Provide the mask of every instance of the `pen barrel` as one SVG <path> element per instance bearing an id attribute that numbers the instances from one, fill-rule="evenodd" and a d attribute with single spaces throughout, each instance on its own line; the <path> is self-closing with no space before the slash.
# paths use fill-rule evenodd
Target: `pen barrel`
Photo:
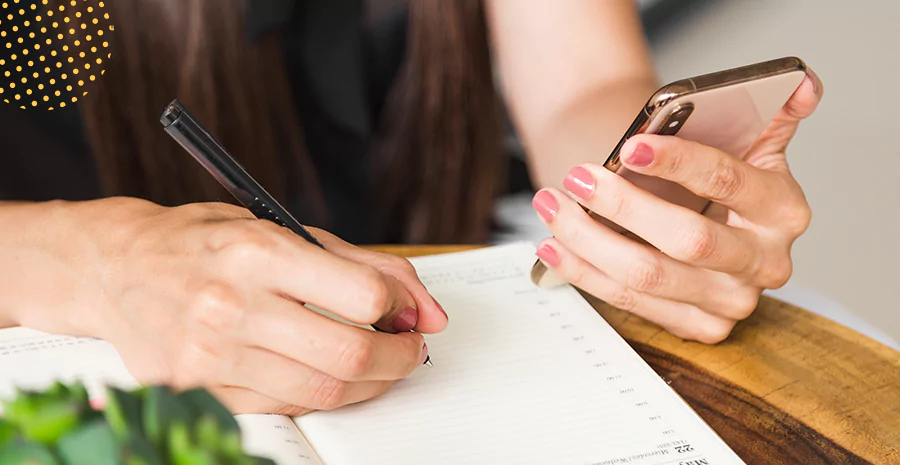
<path id="1" fill-rule="evenodd" d="M 166 132 L 175 140 L 224 187 L 246 208 L 258 218 L 268 220 L 287 228 L 315 245 L 324 248 L 320 242 L 313 236 L 285 209 L 250 176 L 246 171 L 208 131 L 176 100 L 169 104 L 160 119 Z"/>

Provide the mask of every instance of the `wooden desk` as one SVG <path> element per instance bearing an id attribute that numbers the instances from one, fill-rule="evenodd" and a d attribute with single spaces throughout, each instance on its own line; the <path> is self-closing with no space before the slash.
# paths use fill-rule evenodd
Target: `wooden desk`
<path id="1" fill-rule="evenodd" d="M 851 330 L 809 312 L 770 298 L 763 298 L 753 316 L 738 325 L 726 341 L 714 346 L 684 341 L 643 320 L 588 297 L 596 309 L 630 344 L 723 438 L 749 464 L 900 464 L 900 353 Z M 473 247 L 375 247 L 371 249 L 408 257 L 465 250 Z"/>

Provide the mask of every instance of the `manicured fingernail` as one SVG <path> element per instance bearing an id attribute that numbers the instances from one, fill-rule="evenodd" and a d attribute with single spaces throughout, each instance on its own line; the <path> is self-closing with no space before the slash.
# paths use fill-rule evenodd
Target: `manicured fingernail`
<path id="1" fill-rule="evenodd" d="M 533 207 L 541 216 L 546 221 L 551 221 L 558 211 L 558 204 L 553 194 L 545 190 L 540 190 L 534 197 L 532 203 Z"/>
<path id="2" fill-rule="evenodd" d="M 652 147 L 642 142 L 636 143 L 636 145 L 632 153 L 627 156 L 625 160 L 627 164 L 640 167 L 645 167 L 650 165 L 654 161 L 655 157 Z"/>
<path id="3" fill-rule="evenodd" d="M 422 355 L 421 356 L 420 364 L 425 364 L 425 363 L 428 358 L 428 351 L 427 344 L 423 343 Z"/>
<path id="4" fill-rule="evenodd" d="M 446 312 L 443 308 L 441 304 L 435 299 L 433 297 L 433 300 L 435 304 L 442 313 L 444 314 L 445 318 L 447 318 L 449 321 L 449 318 Z"/>
<path id="5" fill-rule="evenodd" d="M 536 255 L 543 261 L 551 267 L 555 267 L 559 265 L 560 261 L 560 257 L 556 250 L 550 246 L 545 244 L 538 248 Z"/>
<path id="6" fill-rule="evenodd" d="M 418 318 L 418 314 L 417 310 L 411 307 L 408 307 L 402 311 L 393 322 L 393 327 L 395 331 L 402 332 L 409 331 L 415 328 Z"/>
<path id="7" fill-rule="evenodd" d="M 595 180 L 591 173 L 586 169 L 580 166 L 574 168 L 569 172 L 564 180 L 564 185 L 566 189 L 574 195 L 582 199 L 588 199 L 592 195 L 595 188 Z"/>

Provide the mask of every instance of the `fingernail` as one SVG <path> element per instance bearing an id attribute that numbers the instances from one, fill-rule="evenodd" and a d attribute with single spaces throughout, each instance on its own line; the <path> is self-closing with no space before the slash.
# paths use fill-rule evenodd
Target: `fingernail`
<path id="1" fill-rule="evenodd" d="M 449 318 L 446 312 L 443 308 L 441 304 L 433 297 L 433 300 L 435 304 L 438 308 L 449 321 Z"/>
<path id="2" fill-rule="evenodd" d="M 395 331 L 402 332 L 409 331 L 415 328 L 418 318 L 418 314 L 417 310 L 411 307 L 406 307 L 396 318 L 393 323 L 393 327 Z"/>
<path id="3" fill-rule="evenodd" d="M 558 204 L 553 195 L 549 192 L 545 190 L 540 190 L 534 197 L 532 203 L 533 207 L 541 216 L 546 221 L 551 221 L 558 211 Z"/>
<path id="4" fill-rule="evenodd" d="M 423 343 L 422 355 L 421 356 L 420 364 L 424 364 L 428 358 L 428 351 L 427 344 Z"/>
<path id="5" fill-rule="evenodd" d="M 638 142 L 632 152 L 632 153 L 627 156 L 626 163 L 634 166 L 643 167 L 649 166 L 654 161 L 655 157 L 652 147 L 642 142 Z"/>
<path id="6" fill-rule="evenodd" d="M 595 188 L 595 180 L 591 173 L 583 167 L 577 166 L 570 171 L 564 180 L 564 187 L 570 192 L 581 199 L 588 199 L 592 195 Z"/>
<path id="7" fill-rule="evenodd" d="M 807 76 L 808 76 L 813 84 L 814 88 L 814 93 L 819 96 L 819 82 L 818 78 L 816 74 L 811 68 L 807 68 L 806 71 Z"/>
<path id="8" fill-rule="evenodd" d="M 546 262 L 549 266 L 554 267 L 558 266 L 560 262 L 560 257 L 556 250 L 550 246 L 545 244 L 538 248 L 536 254 L 542 261 Z"/>

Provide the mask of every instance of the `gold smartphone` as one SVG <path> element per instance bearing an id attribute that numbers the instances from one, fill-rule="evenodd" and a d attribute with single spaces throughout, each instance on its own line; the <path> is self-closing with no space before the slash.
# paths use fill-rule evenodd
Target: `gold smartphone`
<path id="1" fill-rule="evenodd" d="M 641 188 L 652 178 L 630 171 L 621 164 L 619 152 L 624 143 L 632 136 L 645 133 L 672 135 L 713 147 L 738 157 L 743 158 L 771 121 L 778 113 L 806 77 L 806 64 L 796 56 L 777 59 L 676 81 L 662 87 L 649 99 L 604 164 L 606 168 L 628 179 Z M 710 202 L 694 195 L 681 186 L 670 182 L 663 182 L 660 189 L 660 180 L 656 179 L 654 192 L 672 202 L 702 212 Z M 531 276 L 534 283 L 542 287 L 551 287 L 565 282 L 538 260 L 533 267 Z M 594 218 L 622 232 L 623 230 L 585 209 Z"/>

